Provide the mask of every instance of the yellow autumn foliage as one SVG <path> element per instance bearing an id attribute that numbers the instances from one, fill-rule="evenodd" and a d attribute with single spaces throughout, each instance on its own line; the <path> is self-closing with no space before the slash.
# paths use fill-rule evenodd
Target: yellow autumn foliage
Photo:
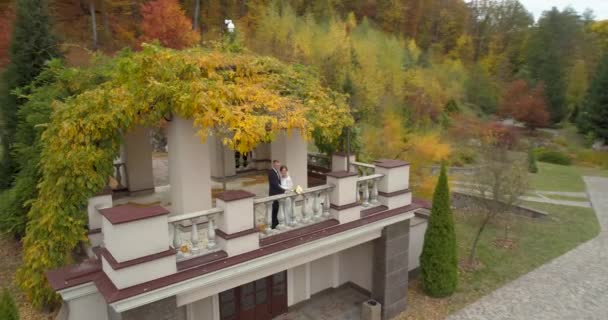
<path id="1" fill-rule="evenodd" d="M 223 132 L 223 142 L 231 148 L 243 152 L 252 150 L 258 143 L 272 140 L 275 135 L 284 130 L 300 130 L 305 137 L 319 137 L 327 141 L 337 138 L 345 127 L 353 124 L 344 96 L 322 86 L 316 73 L 302 66 L 285 64 L 275 59 L 248 54 L 240 54 L 194 49 L 178 51 L 145 44 L 144 49 L 138 53 L 126 52 L 113 59 L 103 71 L 93 75 L 104 80 L 89 89 L 62 101 L 54 101 L 51 120 L 42 136 L 42 149 L 40 165 L 42 177 L 38 185 L 39 192 L 28 214 L 29 221 L 24 242 L 24 263 L 17 275 L 17 281 L 35 306 L 59 301 L 45 280 L 44 271 L 71 263 L 73 249 L 82 241 L 86 241 L 85 217 L 82 210 L 91 196 L 103 189 L 112 170 L 113 160 L 119 151 L 123 134 L 135 125 L 153 126 L 172 114 L 193 119 L 202 140 L 218 131 Z"/>

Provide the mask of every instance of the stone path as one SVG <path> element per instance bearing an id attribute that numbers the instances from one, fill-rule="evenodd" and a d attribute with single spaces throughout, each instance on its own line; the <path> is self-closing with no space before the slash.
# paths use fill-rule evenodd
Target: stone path
<path id="1" fill-rule="evenodd" d="M 579 192 L 565 192 L 551 191 L 533 190 L 533 195 L 528 194 L 520 197 L 521 200 L 526 201 L 544 203 L 559 205 L 591 208 L 591 204 L 587 199 L 587 194 Z M 459 181 L 453 181 L 454 186 L 450 190 L 463 193 L 473 193 L 476 191 L 471 189 L 472 184 L 467 182 Z M 550 198 L 550 196 L 563 196 L 577 198 L 581 198 L 581 200 L 567 200 Z"/>
<path id="2" fill-rule="evenodd" d="M 608 319 L 608 178 L 590 177 L 584 177 L 588 193 L 599 220 L 602 230 L 596 238 L 585 243 L 580 246 L 497 290 L 448 318 L 452 320 L 500 320 L 504 319 L 515 320 L 531 319 L 538 320 L 572 320 L 576 319 L 601 320 Z"/>

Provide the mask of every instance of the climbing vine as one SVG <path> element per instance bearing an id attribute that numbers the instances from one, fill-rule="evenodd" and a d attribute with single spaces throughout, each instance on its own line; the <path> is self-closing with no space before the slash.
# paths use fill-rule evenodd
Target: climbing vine
<path id="1" fill-rule="evenodd" d="M 42 147 L 40 162 L 41 177 L 38 186 L 38 197 L 32 202 L 24 245 L 24 263 L 17 275 L 17 280 L 34 304 L 38 306 L 58 301 L 44 277 L 44 271 L 71 263 L 73 249 L 82 241 L 86 241 L 84 209 L 88 199 L 104 187 L 112 170 L 112 161 L 118 153 L 123 134 L 135 125 L 155 126 L 166 116 L 174 115 L 193 119 L 203 142 L 217 127 L 229 133 L 223 135 L 223 144 L 240 152 L 250 151 L 257 143 L 269 141 L 282 130 L 300 130 L 305 137 L 321 137 L 326 140 L 336 139 L 344 127 L 353 124 L 343 96 L 322 86 L 315 72 L 303 66 L 289 65 L 269 57 L 195 49 L 178 51 L 145 44 L 143 50 L 137 53 L 125 52 L 113 59 L 111 71 L 104 69 L 103 81 L 91 88 L 63 100 L 54 101 L 51 119 L 41 137 Z"/>

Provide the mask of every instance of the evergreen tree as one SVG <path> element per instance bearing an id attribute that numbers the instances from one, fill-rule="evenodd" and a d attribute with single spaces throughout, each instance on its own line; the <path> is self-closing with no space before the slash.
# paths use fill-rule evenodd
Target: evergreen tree
<path id="1" fill-rule="evenodd" d="M 14 89 L 27 85 L 39 74 L 44 67 L 46 61 L 59 55 L 57 42 L 51 31 L 50 19 L 46 0 L 17 0 L 16 5 L 16 18 L 11 39 L 10 52 L 10 61 L 0 83 L 0 117 L 2 121 L 1 133 L 2 149 L 0 168 L 0 189 L 6 189 L 12 182 L 16 169 L 16 164 L 11 152 L 15 139 L 17 123 L 17 111 L 24 100 L 12 93 Z"/>
<path id="2" fill-rule="evenodd" d="M 423 290 L 430 296 L 435 297 L 445 297 L 450 295 L 455 291 L 457 283 L 457 264 L 456 243 L 453 218 L 450 205 L 450 200 L 448 180 L 444 163 L 433 195 L 433 203 L 424 242 L 423 250 L 420 259 Z"/>
<path id="3" fill-rule="evenodd" d="M 538 172 L 538 168 L 536 162 L 536 156 L 535 156 L 533 148 L 530 148 L 529 152 L 528 153 L 528 171 L 531 173 L 536 173 Z"/>
<path id="4" fill-rule="evenodd" d="M 1 297 L 0 298 L 0 319 L 5 320 L 19 320 L 19 314 L 18 309 L 10 293 L 7 289 L 4 289 Z"/>
<path id="5" fill-rule="evenodd" d="M 608 142 L 608 58 L 608 54 L 605 54 L 597 69 L 596 73 L 590 87 L 586 100 L 584 110 L 581 115 L 582 119 L 582 126 L 588 128 L 595 136 Z"/>

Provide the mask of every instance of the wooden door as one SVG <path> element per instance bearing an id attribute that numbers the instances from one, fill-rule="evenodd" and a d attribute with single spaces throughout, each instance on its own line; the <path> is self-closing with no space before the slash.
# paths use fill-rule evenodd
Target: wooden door
<path id="1" fill-rule="evenodd" d="M 239 320 L 238 314 L 238 310 L 237 287 L 223 292 L 219 294 L 220 306 L 220 320 Z"/>
<path id="2" fill-rule="evenodd" d="M 285 271 L 272 275 L 274 276 L 269 277 L 272 286 L 271 291 L 271 313 L 273 317 L 283 314 L 287 312 L 287 280 L 286 271 Z"/>
<path id="3" fill-rule="evenodd" d="M 272 318 L 287 312 L 287 289 L 286 272 L 282 272 L 220 293 L 220 320 L 271 320 Z"/>

